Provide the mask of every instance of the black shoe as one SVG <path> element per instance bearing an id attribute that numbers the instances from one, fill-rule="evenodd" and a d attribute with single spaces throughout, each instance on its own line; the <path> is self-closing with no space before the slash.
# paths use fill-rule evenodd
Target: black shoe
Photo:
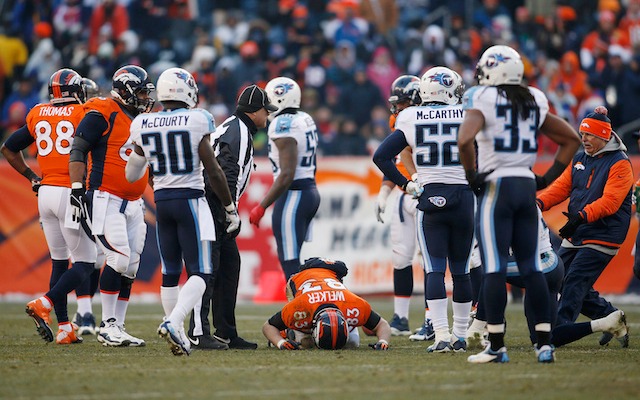
<path id="1" fill-rule="evenodd" d="M 191 347 L 195 349 L 204 350 L 225 350 L 229 349 L 229 345 L 214 338 L 210 336 L 206 335 L 200 335 L 202 336 L 189 337 L 189 341 L 191 342 Z"/>
<path id="2" fill-rule="evenodd" d="M 249 342 L 238 336 L 231 339 L 227 339 L 223 338 L 213 335 L 214 338 L 224 343 L 227 343 L 230 349 L 253 350 L 257 349 L 258 346 L 257 343 Z"/>

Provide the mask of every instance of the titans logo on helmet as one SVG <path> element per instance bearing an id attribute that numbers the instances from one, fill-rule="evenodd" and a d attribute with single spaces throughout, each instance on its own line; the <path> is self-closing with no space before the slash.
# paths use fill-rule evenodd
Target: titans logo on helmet
<path id="1" fill-rule="evenodd" d="M 454 79 L 450 75 L 443 73 L 438 73 L 429 77 L 431 82 L 437 82 L 446 87 L 450 87 L 453 85 Z"/>
<path id="2" fill-rule="evenodd" d="M 182 71 L 177 71 L 179 72 L 175 72 L 175 74 L 178 78 L 182 80 L 191 88 L 195 88 L 195 83 L 191 76 Z"/>
<path id="3" fill-rule="evenodd" d="M 288 83 L 284 83 L 277 85 L 274 89 L 274 94 L 278 96 L 281 96 L 287 93 L 288 91 L 293 89 L 293 85 Z"/>
<path id="4" fill-rule="evenodd" d="M 503 63 L 511 59 L 511 57 L 507 57 L 499 53 L 489 55 L 488 59 L 487 57 L 486 65 L 488 68 L 492 68 L 496 66 L 501 63 Z"/>

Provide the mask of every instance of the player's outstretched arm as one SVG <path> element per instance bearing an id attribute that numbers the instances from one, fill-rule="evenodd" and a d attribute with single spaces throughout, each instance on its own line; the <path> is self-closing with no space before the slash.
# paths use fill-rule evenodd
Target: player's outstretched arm
<path id="1" fill-rule="evenodd" d="M 296 350 L 300 349 L 300 344 L 290 339 L 283 338 L 280 334 L 280 330 L 268 321 L 266 321 L 262 328 L 263 335 L 269 340 L 269 342 L 281 350 Z M 277 316 L 273 316 L 270 320 L 275 317 Z"/>

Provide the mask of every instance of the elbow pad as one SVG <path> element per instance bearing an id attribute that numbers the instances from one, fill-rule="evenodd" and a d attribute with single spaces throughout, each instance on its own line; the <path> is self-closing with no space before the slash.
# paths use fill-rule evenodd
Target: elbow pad
<path id="1" fill-rule="evenodd" d="M 80 136 L 75 136 L 73 142 L 70 154 L 69 162 L 81 162 L 86 164 L 87 155 L 90 150 L 90 143 Z"/>
<path id="2" fill-rule="evenodd" d="M 147 166 L 147 161 L 145 157 L 138 154 L 134 151 L 132 151 L 126 165 L 125 170 L 125 175 L 128 182 L 132 183 L 137 181 L 143 177 Z"/>

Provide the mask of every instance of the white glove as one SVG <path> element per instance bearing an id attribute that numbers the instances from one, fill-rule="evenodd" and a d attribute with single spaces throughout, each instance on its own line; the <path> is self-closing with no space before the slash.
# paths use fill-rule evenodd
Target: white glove
<path id="1" fill-rule="evenodd" d="M 403 189 L 407 194 L 411 195 L 415 198 L 418 198 L 422 194 L 424 190 L 422 186 L 421 186 L 417 183 L 413 181 L 408 181 L 406 185 L 405 185 Z"/>
<path id="2" fill-rule="evenodd" d="M 386 206 L 386 202 L 389 195 L 391 191 L 390 187 L 386 185 L 382 185 L 379 192 L 375 206 L 375 211 L 378 222 L 383 223 L 382 214 L 384 213 Z"/>
<path id="3" fill-rule="evenodd" d="M 236 231 L 240 226 L 240 218 L 236 209 L 235 205 L 232 203 L 225 207 L 225 212 L 226 220 L 229 224 L 226 230 L 227 234 Z"/>

